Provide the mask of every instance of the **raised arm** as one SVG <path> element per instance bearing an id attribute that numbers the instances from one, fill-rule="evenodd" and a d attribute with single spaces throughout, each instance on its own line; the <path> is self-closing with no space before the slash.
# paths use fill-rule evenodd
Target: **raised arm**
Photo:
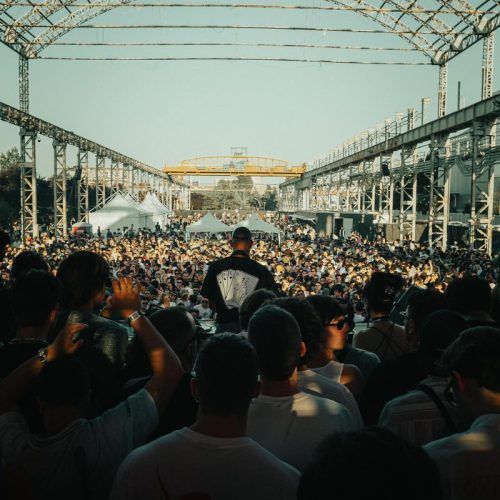
<path id="1" fill-rule="evenodd" d="M 184 373 L 179 359 L 163 337 L 147 318 L 140 313 L 141 306 L 140 297 L 140 287 L 134 284 L 130 278 L 121 278 L 112 282 L 113 290 L 112 304 L 114 309 L 119 311 L 123 318 L 127 319 L 142 343 L 149 360 L 153 375 L 145 387 L 155 401 L 159 414 L 165 408 L 179 381 Z M 131 315 L 137 319 L 130 320 Z"/>
<path id="2" fill-rule="evenodd" d="M 38 355 L 28 360 L 15 369 L 5 378 L 0 383 L 0 414 L 13 410 L 17 402 L 23 395 L 31 382 L 38 376 L 46 362 L 52 361 L 62 356 L 71 354 L 77 350 L 81 345 L 83 341 L 74 341 L 76 334 L 88 325 L 77 323 L 73 323 L 66 325 L 56 338 L 52 344 L 46 348 L 40 350 Z"/>

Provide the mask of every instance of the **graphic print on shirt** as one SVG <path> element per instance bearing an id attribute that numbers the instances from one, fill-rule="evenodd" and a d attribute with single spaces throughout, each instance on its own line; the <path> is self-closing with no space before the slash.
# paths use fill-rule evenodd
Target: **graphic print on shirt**
<path id="1" fill-rule="evenodd" d="M 239 308 L 247 296 L 254 291 L 258 283 L 259 279 L 252 275 L 239 270 L 225 270 L 217 275 L 217 281 L 224 303 L 228 309 Z"/>

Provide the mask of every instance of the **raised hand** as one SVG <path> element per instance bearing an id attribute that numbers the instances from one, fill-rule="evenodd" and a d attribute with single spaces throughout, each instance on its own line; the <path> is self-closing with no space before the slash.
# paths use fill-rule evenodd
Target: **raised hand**
<path id="1" fill-rule="evenodd" d="M 125 318 L 129 317 L 132 313 L 141 309 L 140 293 L 141 289 L 139 284 L 134 284 L 131 278 L 122 278 L 112 281 L 113 295 L 110 302 L 114 310 L 118 310 L 122 316 Z"/>
<path id="2" fill-rule="evenodd" d="M 48 356 L 49 361 L 56 359 L 62 356 L 69 355 L 73 353 L 79 349 L 83 343 L 83 340 L 75 340 L 76 335 L 88 325 L 79 323 L 67 323 L 49 347 Z"/>

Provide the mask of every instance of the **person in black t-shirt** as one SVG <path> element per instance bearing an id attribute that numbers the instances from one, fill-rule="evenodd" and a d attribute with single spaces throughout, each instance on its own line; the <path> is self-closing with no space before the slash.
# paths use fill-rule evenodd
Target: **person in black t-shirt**
<path id="1" fill-rule="evenodd" d="M 17 326 L 16 337 L 0 348 L 0 380 L 4 378 L 26 361 L 48 346 L 47 337 L 56 319 L 58 306 L 62 291 L 58 280 L 48 272 L 39 270 L 33 270 L 17 278 L 8 293 L 10 306 Z M 33 388 L 30 388 L 18 403 L 21 412 L 25 417 L 32 432 L 41 432 L 43 429 L 41 416 Z"/>
<path id="2" fill-rule="evenodd" d="M 245 227 L 238 227 L 233 231 L 231 243 L 233 250 L 231 256 L 211 263 L 204 281 L 201 291 L 202 296 L 209 299 L 210 307 L 217 312 L 217 332 L 231 332 L 236 333 L 240 332 L 239 317 L 239 308 L 247 296 L 257 289 L 267 289 L 281 295 L 272 275 L 268 269 L 250 258 L 250 252 L 253 242 L 250 230 Z"/>

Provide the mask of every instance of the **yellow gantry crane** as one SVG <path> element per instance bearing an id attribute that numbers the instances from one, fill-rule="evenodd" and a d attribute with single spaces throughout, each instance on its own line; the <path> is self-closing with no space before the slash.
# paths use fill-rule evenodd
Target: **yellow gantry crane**
<path id="1" fill-rule="evenodd" d="M 175 166 L 169 166 L 167 164 L 164 168 L 164 173 L 174 176 L 245 176 L 268 177 L 285 177 L 289 178 L 298 177 L 306 171 L 306 164 L 295 166 L 290 166 L 287 161 L 264 157 L 233 155 L 227 156 L 212 156 L 200 157 L 181 161 L 179 165 Z"/>

